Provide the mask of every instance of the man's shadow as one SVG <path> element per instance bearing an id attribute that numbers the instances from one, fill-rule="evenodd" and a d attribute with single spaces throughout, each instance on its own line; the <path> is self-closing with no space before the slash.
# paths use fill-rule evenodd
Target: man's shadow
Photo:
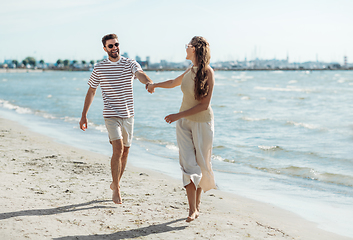
<path id="1" fill-rule="evenodd" d="M 153 234 L 166 233 L 164 232 L 177 231 L 184 230 L 188 225 L 181 226 L 177 227 L 173 227 L 169 226 L 168 225 L 181 221 L 185 220 L 185 218 L 181 218 L 181 219 L 174 220 L 169 222 L 140 228 L 117 232 L 110 234 L 91 235 L 69 236 L 57 238 L 53 238 L 53 240 L 70 240 L 74 239 L 87 240 L 91 240 L 112 239 L 116 240 L 118 239 L 135 238 L 144 237 Z"/>
<path id="2" fill-rule="evenodd" d="M 84 203 L 71 205 L 61 207 L 46 209 L 42 209 L 26 210 L 14 212 L 0 213 L 0 220 L 8 219 L 13 217 L 28 216 L 37 216 L 50 215 L 63 213 L 79 211 L 87 210 L 92 209 L 108 208 L 112 208 L 114 207 L 102 206 L 89 206 L 89 205 L 101 203 L 106 202 L 111 202 L 108 200 L 95 200 Z"/>

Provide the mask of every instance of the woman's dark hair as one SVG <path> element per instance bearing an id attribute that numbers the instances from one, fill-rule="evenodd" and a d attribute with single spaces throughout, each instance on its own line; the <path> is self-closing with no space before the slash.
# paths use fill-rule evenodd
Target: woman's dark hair
<path id="1" fill-rule="evenodd" d="M 196 63 L 197 71 L 195 74 L 195 89 L 194 87 L 195 94 L 195 98 L 196 100 L 200 100 L 206 96 L 207 96 L 209 88 L 209 86 L 207 82 L 207 72 L 206 68 L 210 62 L 210 51 L 209 44 L 205 38 L 198 36 L 194 36 L 190 42 L 190 43 L 195 49 L 195 59 Z"/>
<path id="2" fill-rule="evenodd" d="M 109 34 L 105 35 L 102 39 L 102 43 L 105 48 L 106 41 L 112 39 L 118 39 L 117 35 L 115 34 Z"/>

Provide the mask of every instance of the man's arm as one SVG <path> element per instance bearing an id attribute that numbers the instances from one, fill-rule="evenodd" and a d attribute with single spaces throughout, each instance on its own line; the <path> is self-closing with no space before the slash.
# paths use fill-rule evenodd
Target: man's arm
<path id="1" fill-rule="evenodd" d="M 146 89 L 148 89 L 148 84 L 153 84 L 153 81 L 144 73 L 146 72 L 141 71 L 137 71 L 135 74 L 137 78 L 138 78 L 140 82 L 146 85 Z"/>
<path id="2" fill-rule="evenodd" d="M 84 105 L 80 122 L 80 130 L 81 128 L 84 132 L 87 128 L 87 114 L 90 107 L 92 103 L 96 92 L 96 88 L 89 87 L 89 88 L 86 95 Z"/>

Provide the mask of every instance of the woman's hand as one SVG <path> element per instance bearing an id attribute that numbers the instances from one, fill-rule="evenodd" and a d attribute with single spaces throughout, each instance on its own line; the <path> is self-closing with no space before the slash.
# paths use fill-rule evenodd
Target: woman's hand
<path id="1" fill-rule="evenodd" d="M 171 123 L 180 119 L 180 118 L 179 114 L 171 114 L 165 117 L 165 121 L 170 124 Z"/>
<path id="2" fill-rule="evenodd" d="M 153 92 L 154 94 L 155 88 L 155 87 L 153 83 L 147 83 L 146 86 L 147 91 L 152 94 Z"/>

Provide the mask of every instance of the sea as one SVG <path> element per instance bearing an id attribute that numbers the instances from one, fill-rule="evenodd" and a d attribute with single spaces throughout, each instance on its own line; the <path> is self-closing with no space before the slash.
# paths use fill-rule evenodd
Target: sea
<path id="1" fill-rule="evenodd" d="M 218 189 L 262 202 L 268 203 L 295 213 L 308 220 L 317 223 L 319 228 L 353 238 L 353 71 L 326 71 L 215 71 L 215 85 L 212 100 L 212 106 L 215 117 L 215 130 L 212 162 Z M 17 122 L 36 132 L 52 137 L 58 142 L 110 156 L 112 152 L 108 139 L 102 115 L 103 105 L 101 93 L 99 88 L 88 114 L 88 129 L 84 132 L 79 129 L 79 122 L 88 85 L 86 85 L 91 72 L 58 71 L 46 71 L 42 72 L 0 72 L 0 116 Z M 133 143 L 128 160 L 132 165 L 153 170 L 181 180 L 181 173 L 178 161 L 178 150 L 175 131 L 175 123 L 169 124 L 163 120 L 166 115 L 178 112 L 182 98 L 180 87 L 169 89 L 157 88 L 154 94 L 149 94 L 138 80 L 134 80 L 135 123 Z M 148 76 L 155 82 L 173 79 L 180 75 L 182 71 L 147 71 Z"/>

